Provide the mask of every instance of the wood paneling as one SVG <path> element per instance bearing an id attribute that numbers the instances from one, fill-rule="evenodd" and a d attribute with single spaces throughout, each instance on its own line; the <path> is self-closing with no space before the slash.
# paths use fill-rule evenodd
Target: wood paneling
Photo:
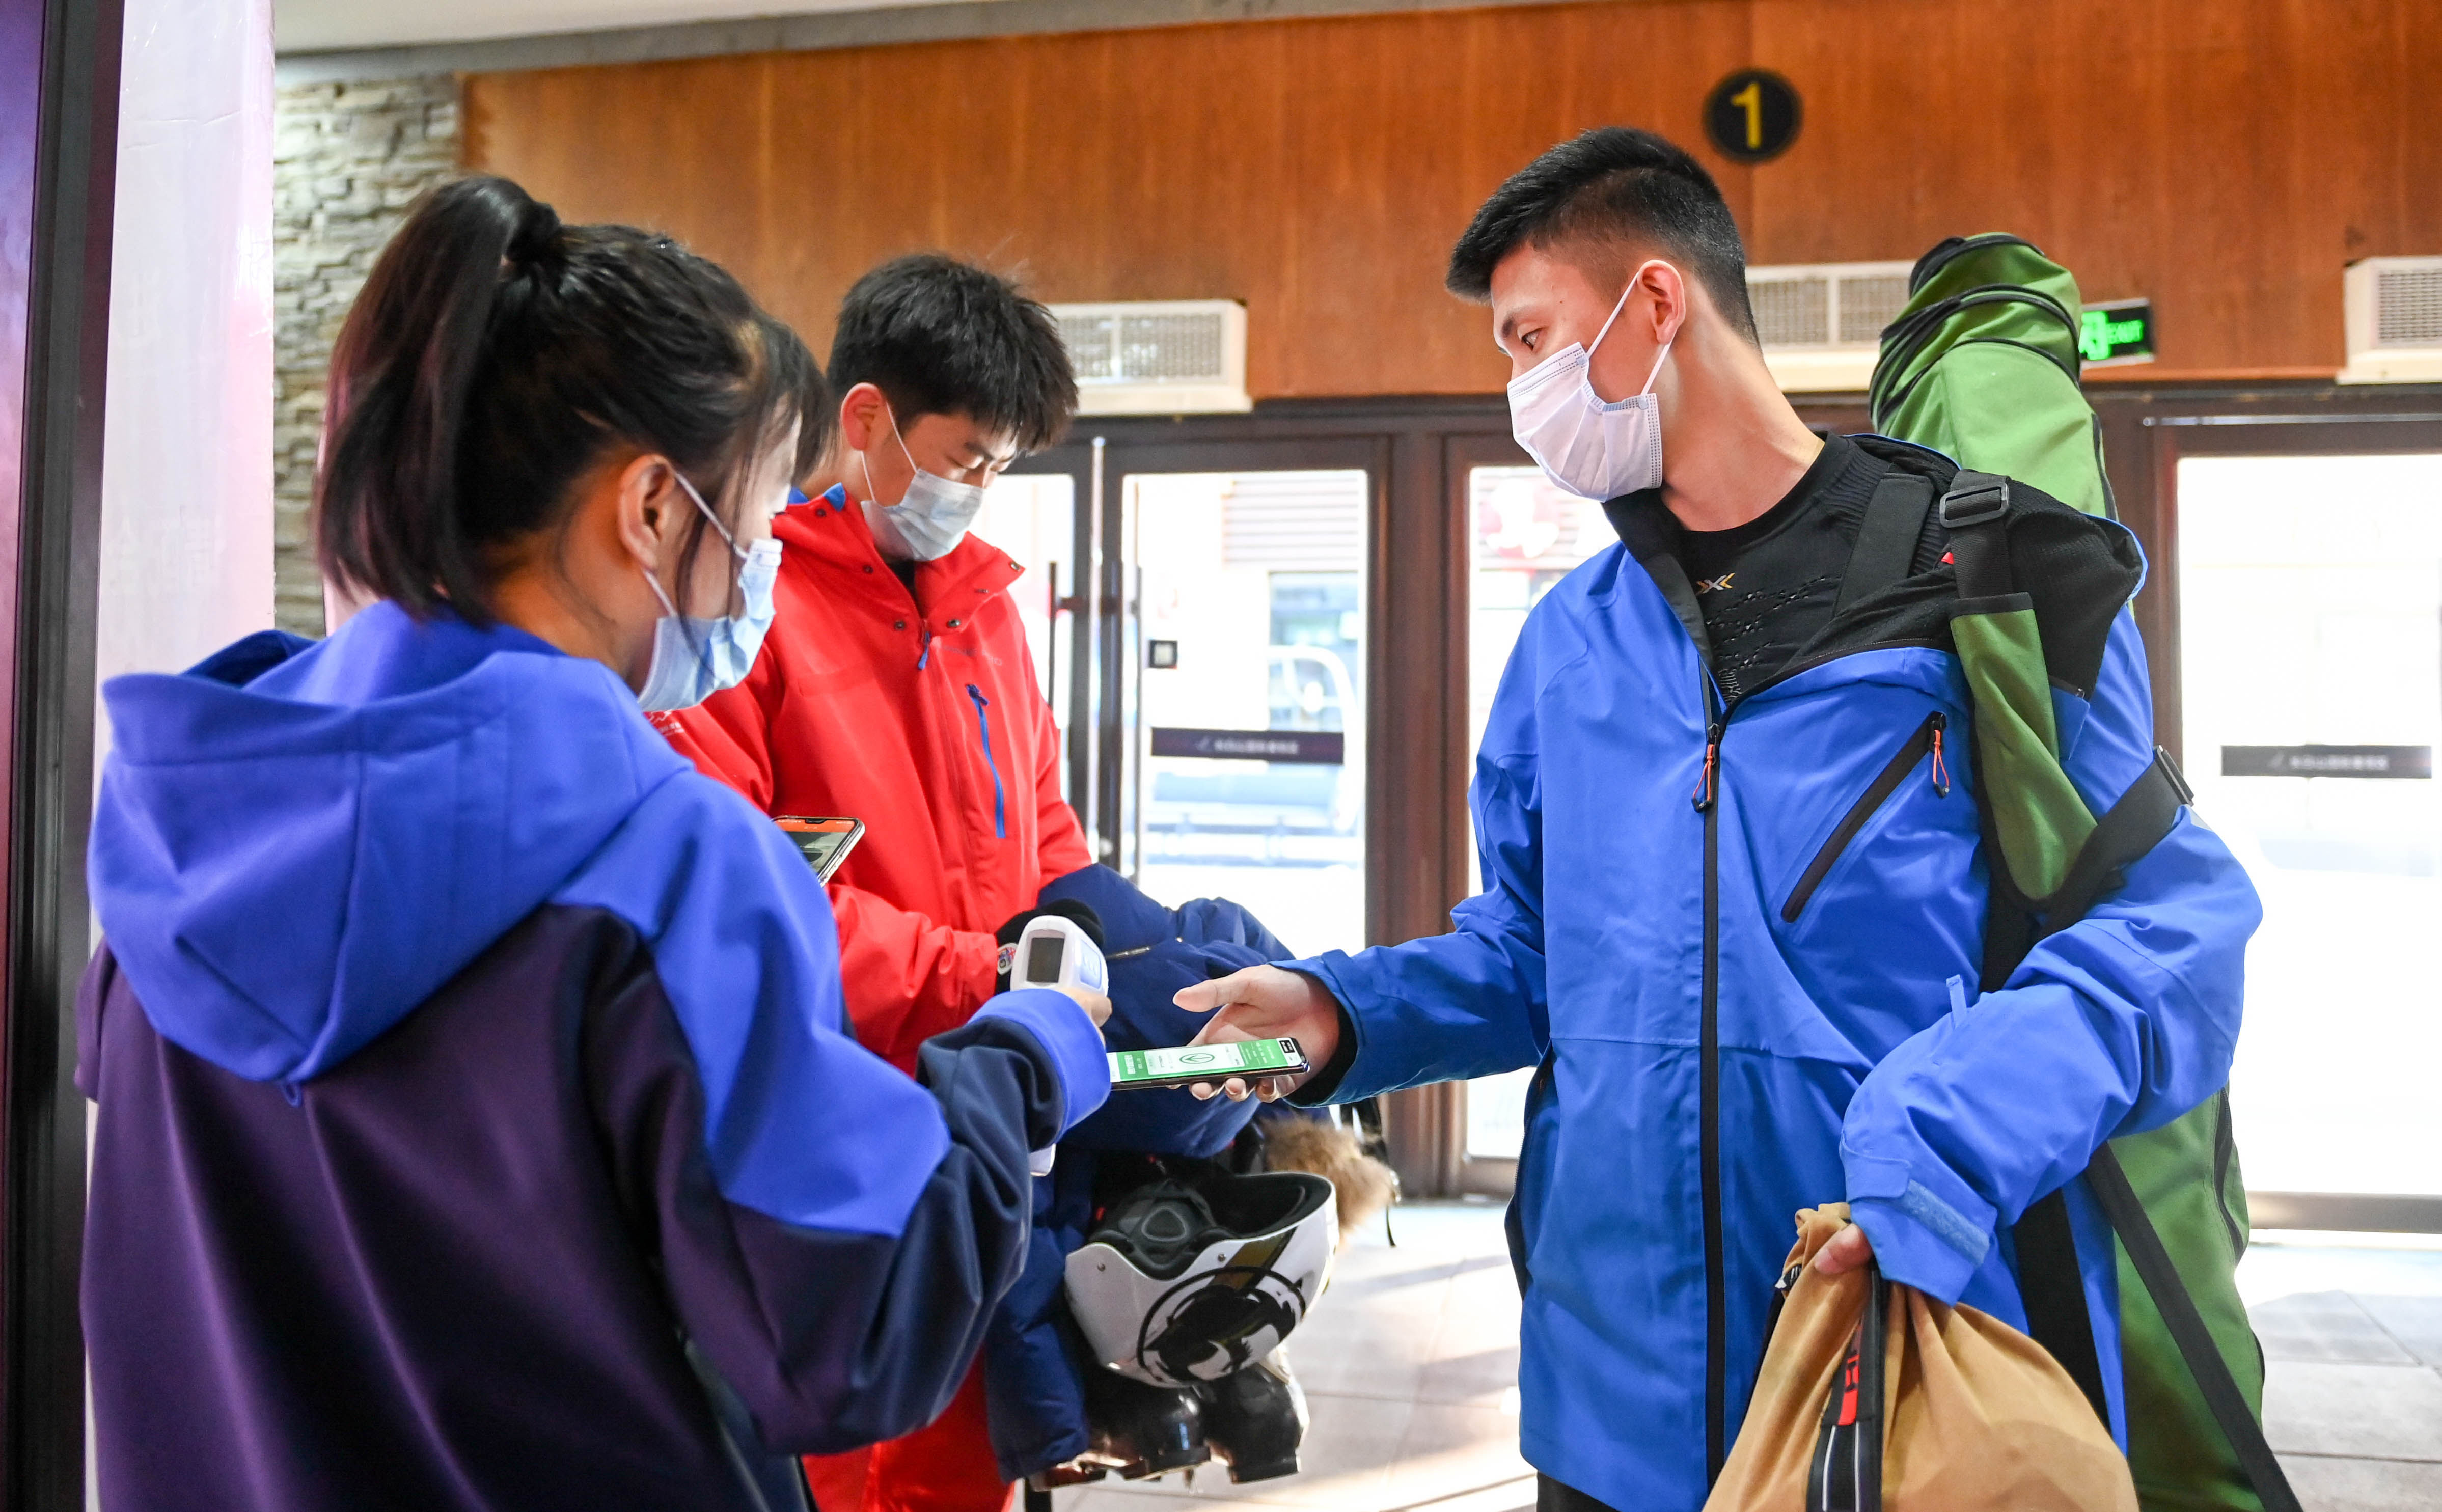
<path id="1" fill-rule="evenodd" d="M 1491 392 L 1505 376 L 1481 315 L 1440 291 L 1443 257 L 1482 196 L 1545 145 L 1595 123 L 1639 123 L 1696 144 L 1700 100 L 1714 79 L 1750 63 L 1784 72 L 1806 97 L 1806 127 L 1792 152 L 1757 170 L 1712 159 L 1758 264 L 1911 258 L 1944 234 L 2004 228 L 2031 236 L 2077 270 L 2089 299 L 2152 296 L 2161 323 L 2160 363 L 2142 378 L 2327 374 L 2342 361 L 2340 271 L 2355 257 L 2442 250 L 2442 145 L 2431 97 L 2442 81 L 2442 0 L 1635 0 L 1631 2 L 1048 35 L 470 77 L 468 165 L 516 176 L 575 220 L 620 219 L 666 228 L 727 264 L 820 346 L 838 298 L 860 270 L 894 252 L 938 246 L 1019 274 L 1046 300 L 1241 298 L 1250 309 L 1249 387 L 1260 396 Z"/>

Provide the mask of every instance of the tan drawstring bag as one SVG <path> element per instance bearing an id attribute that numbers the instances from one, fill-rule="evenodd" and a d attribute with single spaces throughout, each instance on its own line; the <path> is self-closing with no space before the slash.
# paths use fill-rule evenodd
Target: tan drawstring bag
<path id="1" fill-rule="evenodd" d="M 1845 1203 L 1798 1212 L 1799 1238 L 1785 1266 L 1766 1356 L 1742 1426 L 1705 1512 L 2137 1512 L 2138 1503 L 2126 1462 L 2080 1389 L 2046 1351 L 2026 1335 L 1971 1306 L 1936 1303 L 1909 1286 L 1885 1282 L 1872 1265 L 1833 1278 L 1810 1265 L 1818 1250 L 1850 1223 Z"/>

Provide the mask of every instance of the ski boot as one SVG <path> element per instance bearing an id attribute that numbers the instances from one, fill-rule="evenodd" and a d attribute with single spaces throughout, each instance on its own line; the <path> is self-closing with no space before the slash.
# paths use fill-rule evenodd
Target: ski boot
<path id="1" fill-rule="evenodd" d="M 1099 1368 L 1085 1372 L 1089 1448 L 1083 1459 L 1109 1466 L 1126 1480 L 1143 1479 L 1204 1463 L 1212 1457 L 1204 1428 L 1204 1405 L 1194 1390 L 1156 1387 Z"/>
<path id="2" fill-rule="evenodd" d="M 1294 1475 L 1300 1471 L 1300 1447 L 1310 1418 L 1304 1394 L 1291 1373 L 1285 1346 L 1248 1367 L 1195 1389 L 1204 1400 L 1203 1428 L 1212 1448 L 1229 1466 L 1233 1485 Z"/>

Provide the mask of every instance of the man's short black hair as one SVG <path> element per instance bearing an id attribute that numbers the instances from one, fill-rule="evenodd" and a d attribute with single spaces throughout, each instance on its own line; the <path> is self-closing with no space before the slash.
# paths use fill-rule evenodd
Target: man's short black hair
<path id="1" fill-rule="evenodd" d="M 828 368 L 834 392 L 844 394 L 856 383 L 872 382 L 889 398 L 902 429 L 925 413 L 965 414 L 993 430 L 1005 431 L 1025 450 L 1039 450 L 1059 439 L 1077 405 L 1077 388 L 1068 355 L 1050 312 L 996 275 L 938 253 L 894 258 L 858 279 L 843 301 Z"/>
<path id="2" fill-rule="evenodd" d="M 1651 246 L 1683 264 L 1705 287 L 1730 325 L 1753 341 L 1758 337 L 1746 286 L 1743 248 L 1735 222 L 1713 177 L 1686 152 L 1653 132 L 1616 126 L 1594 129 L 1551 148 L 1508 179 L 1486 200 L 1453 249 L 1446 281 L 1449 291 L 1469 301 L 1487 301 L 1494 268 L 1522 244 L 1545 248 L 1576 241 Z"/>

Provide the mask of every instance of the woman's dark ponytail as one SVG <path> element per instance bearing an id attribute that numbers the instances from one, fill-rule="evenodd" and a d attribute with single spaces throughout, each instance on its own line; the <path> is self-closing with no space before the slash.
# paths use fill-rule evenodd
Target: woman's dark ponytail
<path id="1" fill-rule="evenodd" d="M 620 226 L 564 227 L 551 209 L 505 179 L 476 175 L 428 191 L 377 260 L 335 344 L 316 516 L 319 554 L 326 575 L 425 617 L 445 604 L 480 624 L 487 620 L 496 550 L 558 522 L 578 475 L 620 441 L 667 456 L 732 522 L 739 506 L 731 485 L 795 421 L 811 441 L 829 422 L 819 373 L 794 333 L 758 309 L 727 273 L 665 238 Z M 682 552 L 690 558 L 702 543 L 698 527 Z"/>
<path id="2" fill-rule="evenodd" d="M 518 270 L 526 271 L 546 264 L 555 257 L 558 249 L 556 244 L 563 227 L 553 207 L 527 197 L 522 213 L 505 249 L 506 260 Z M 504 185 L 523 197 L 523 191 L 504 180 L 493 179 L 488 182 Z"/>

